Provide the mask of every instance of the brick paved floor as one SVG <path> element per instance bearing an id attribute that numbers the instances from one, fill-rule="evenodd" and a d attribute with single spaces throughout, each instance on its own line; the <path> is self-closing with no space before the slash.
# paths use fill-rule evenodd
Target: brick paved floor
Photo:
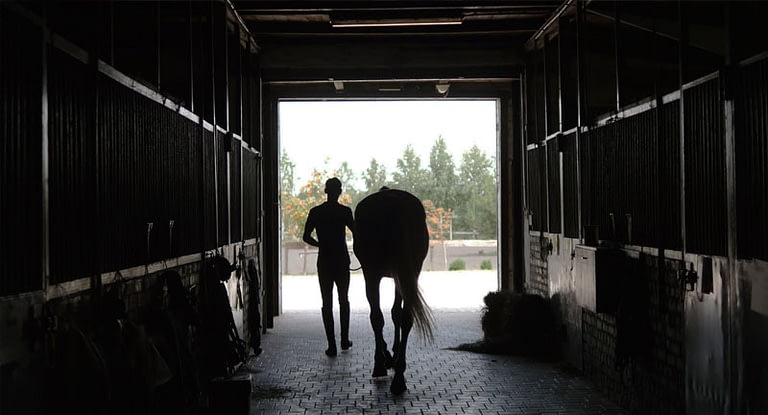
<path id="1" fill-rule="evenodd" d="M 263 353 L 247 362 L 252 384 L 251 414 L 332 414 L 343 413 L 376 414 L 623 414 L 627 413 L 596 390 L 584 379 L 551 363 L 538 362 L 519 357 L 490 355 L 450 350 L 451 347 L 482 339 L 480 306 L 459 309 L 435 308 L 434 312 L 436 323 L 436 338 L 434 344 L 426 344 L 415 334 L 409 343 L 407 379 L 409 390 L 399 397 L 389 393 L 390 376 L 383 378 L 371 378 L 373 339 L 367 311 L 357 309 L 352 312 L 350 329 L 354 347 L 347 351 L 341 351 L 336 358 L 328 358 L 323 352 L 326 347 L 319 310 L 290 310 L 275 319 L 275 326 L 262 337 Z M 384 336 L 391 341 L 391 321 L 387 320 Z M 336 317 L 338 333 L 338 313 Z"/>

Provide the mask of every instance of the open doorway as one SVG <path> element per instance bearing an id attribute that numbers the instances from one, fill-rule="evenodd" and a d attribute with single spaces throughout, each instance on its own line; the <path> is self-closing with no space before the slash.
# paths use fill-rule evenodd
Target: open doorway
<path id="1" fill-rule="evenodd" d="M 337 177 L 343 182 L 343 192 L 339 202 L 352 208 L 367 195 L 384 185 L 409 191 L 421 199 L 427 212 L 431 240 L 429 252 L 424 262 L 420 284 L 428 304 L 435 309 L 480 309 L 485 294 L 499 289 L 498 217 L 498 100 L 366 100 L 280 101 L 278 105 L 280 190 L 282 310 L 320 310 L 321 302 L 316 274 L 317 250 L 301 241 L 308 209 L 326 200 L 323 191 L 326 178 Z M 352 272 L 349 297 L 352 309 L 368 310 L 361 271 Z M 381 282 L 382 304 L 392 304 L 392 280 L 386 279 Z M 360 266 L 352 252 L 351 234 L 348 243 L 353 269 Z"/>

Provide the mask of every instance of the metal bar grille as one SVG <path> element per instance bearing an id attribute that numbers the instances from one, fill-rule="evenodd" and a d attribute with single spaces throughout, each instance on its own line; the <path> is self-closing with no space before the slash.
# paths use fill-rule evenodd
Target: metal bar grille
<path id="1" fill-rule="evenodd" d="M 686 205 L 685 209 L 687 250 L 694 253 L 726 256 L 727 233 L 726 224 L 725 153 L 724 136 L 722 132 L 722 109 L 719 79 L 714 79 L 685 91 L 685 167 Z"/>
<path id="2" fill-rule="evenodd" d="M 159 163 L 156 167 L 156 171 L 160 174 L 158 178 L 160 183 L 159 204 L 153 216 L 157 217 L 155 231 L 157 239 L 153 252 L 154 256 L 160 259 L 174 257 L 174 242 L 178 242 L 178 238 L 173 238 L 173 233 L 176 229 L 176 220 L 178 220 L 178 200 L 173 196 L 178 196 L 178 186 L 182 184 L 177 181 L 177 165 L 179 158 L 176 149 L 180 126 L 175 122 L 173 113 L 162 108 L 158 111 L 159 121 L 157 138 L 160 150 L 158 159 Z"/>
<path id="3" fill-rule="evenodd" d="M 545 65 L 544 63 L 545 77 L 546 109 L 545 108 L 546 120 L 546 135 L 549 136 L 562 130 L 560 124 L 561 120 L 560 107 L 560 96 L 559 47 L 560 37 L 559 35 L 545 42 L 544 52 L 545 54 Z"/>
<path id="4" fill-rule="evenodd" d="M 224 133 L 217 131 L 216 149 L 217 165 L 217 183 L 218 219 L 219 223 L 218 230 L 218 245 L 227 244 L 229 241 L 229 207 L 228 203 L 229 197 L 229 186 L 227 178 L 229 173 L 227 162 L 229 153 L 227 149 L 229 139 Z"/>
<path id="5" fill-rule="evenodd" d="M 143 114 L 139 113 L 139 96 L 108 78 L 100 75 L 98 86 L 100 98 L 98 132 L 100 143 L 99 165 L 103 167 L 99 174 L 99 193 L 101 197 L 99 204 L 99 210 L 102 214 L 100 242 L 103 252 L 102 264 L 104 269 L 113 270 L 148 262 L 146 247 L 147 216 L 139 199 L 141 190 L 146 191 L 146 181 L 141 179 L 139 171 L 144 164 L 142 150 L 142 128 L 139 124 Z"/>
<path id="6" fill-rule="evenodd" d="M 98 84 L 99 94 L 98 125 L 99 163 L 99 210 L 101 214 L 100 235 L 103 270 L 115 270 L 199 251 L 202 246 L 199 223 L 202 219 L 199 178 L 203 160 L 200 145 L 200 126 L 163 106 L 130 90 L 107 77 L 100 75 Z"/>
<path id="7" fill-rule="evenodd" d="M 26 21 L 0 9 L 0 92 L 0 116 L 2 120 L 0 127 L 0 254 L 3 259 L 0 263 L 0 296 L 42 289 L 42 262 L 40 258 L 42 247 L 42 167 L 41 150 L 42 124 L 41 120 L 42 72 L 42 40 L 40 31 Z"/>
<path id="8" fill-rule="evenodd" d="M 189 253 L 202 251 L 204 244 L 201 224 L 203 223 L 203 211 L 201 190 L 202 186 L 201 181 L 202 167 L 203 169 L 202 136 L 201 129 L 199 124 L 185 121 L 186 135 L 181 138 L 185 144 L 184 148 L 188 157 L 180 171 L 183 177 L 179 179 L 186 186 L 184 190 L 182 211 L 185 212 L 182 224 L 183 230 L 175 234 L 181 236 L 187 235 L 190 237 L 185 239 L 184 252 Z"/>
<path id="9" fill-rule="evenodd" d="M 656 111 L 647 111 L 614 123 L 611 127 L 616 144 L 616 156 L 612 160 L 614 175 L 616 182 L 613 186 L 615 190 L 614 218 L 617 226 L 617 240 L 624 243 L 648 246 L 653 245 L 657 242 L 658 198 L 658 156 L 656 122 Z"/>
<path id="10" fill-rule="evenodd" d="M 248 150 L 244 150 L 242 155 L 243 175 L 242 179 L 243 181 L 243 239 L 249 239 L 258 237 L 258 194 L 259 190 L 258 177 L 258 160 L 257 156 Z"/>
<path id="11" fill-rule="evenodd" d="M 542 231 L 547 231 L 547 216 L 546 183 L 545 178 L 546 170 L 546 147 L 540 147 L 528 151 L 528 206 L 531 217 L 531 226 L 533 230 Z"/>
<path id="12" fill-rule="evenodd" d="M 228 129 L 235 134 L 242 135 L 242 99 L 241 94 L 242 88 L 241 73 L 242 55 L 239 41 L 241 33 L 239 27 L 235 26 L 233 30 L 227 33 L 228 63 L 228 75 L 227 80 L 229 105 L 228 106 L 228 112 L 229 116 Z"/>
<path id="13" fill-rule="evenodd" d="M 55 69 L 48 72 L 49 121 L 49 188 L 50 248 L 50 283 L 57 283 L 92 274 L 98 271 L 98 260 L 96 238 L 99 229 L 97 205 L 97 171 L 95 117 L 97 95 L 94 87 L 95 71 L 89 71 L 87 66 L 54 48 L 48 48 L 48 64 Z"/>
<path id="14" fill-rule="evenodd" d="M 679 248 L 679 195 L 679 151 L 676 146 L 679 129 L 676 124 L 679 104 L 675 102 L 663 106 L 659 111 L 646 111 L 633 116 L 584 133 L 582 137 L 581 155 L 582 171 L 582 212 L 584 225 L 598 226 L 600 238 L 622 243 L 652 246 L 659 242 L 659 232 L 664 232 L 666 248 Z"/>
<path id="15" fill-rule="evenodd" d="M 556 138 L 551 140 L 547 141 L 546 146 L 547 162 L 546 160 L 547 172 L 548 210 L 549 212 L 549 232 L 554 233 L 561 233 L 561 212 L 560 183 L 559 150 L 558 139 Z"/>
<path id="16" fill-rule="evenodd" d="M 658 144 L 660 148 L 659 155 L 659 196 L 661 209 L 659 213 L 659 231 L 663 234 L 660 238 L 663 242 L 665 249 L 681 250 L 680 197 L 680 162 L 679 139 L 680 135 L 679 120 L 679 101 L 674 101 L 663 105 L 658 110 L 658 129 L 659 133 Z"/>
<path id="17" fill-rule="evenodd" d="M 598 226 L 599 239 L 612 239 L 613 235 L 611 230 L 609 212 L 610 212 L 609 199 L 611 195 L 608 182 L 609 174 L 607 151 L 607 127 L 586 131 L 582 137 L 580 149 L 580 156 L 582 187 L 582 216 L 583 226 Z"/>
<path id="18" fill-rule="evenodd" d="M 209 131 L 203 140 L 201 126 L 149 97 L 100 72 L 101 67 L 91 66 L 73 57 L 55 42 L 45 50 L 41 28 L 3 8 L 0 13 L 0 115 L 3 119 L 0 146 L 0 250 L 15 261 L 0 261 L 0 296 L 41 289 L 43 269 L 40 253 L 46 241 L 50 252 L 50 283 L 61 283 L 103 271 L 121 269 L 214 247 L 217 243 L 242 237 L 241 187 L 242 151 L 238 141 L 228 165 L 223 139 L 215 140 Z M 259 133 L 258 114 L 249 114 L 251 142 L 257 144 Z M 51 240 L 43 241 L 43 207 L 51 223 L 46 232 Z M 254 73 L 249 71 L 249 92 L 258 91 L 259 83 Z M 47 159 L 48 181 L 43 185 L 43 156 Z M 251 106 L 258 109 L 258 93 L 250 93 Z M 41 119 L 43 102 L 48 102 L 48 118 Z M 252 196 L 257 199 L 254 162 Z M 46 85 L 43 81 L 43 67 L 48 67 Z M 254 202 L 249 204 L 255 219 L 256 206 Z M 47 124 L 49 133 L 44 138 L 42 127 Z M 255 234 L 257 225 L 254 221 L 249 232 Z M 42 143 L 47 143 L 48 156 L 43 152 Z M 232 68 L 233 74 L 241 72 L 240 66 Z M 213 220 L 219 207 L 219 223 Z M 43 205 L 44 194 L 49 202 Z"/>
<path id="19" fill-rule="evenodd" d="M 563 154 L 563 188 L 564 228 L 563 232 L 565 237 L 575 238 L 579 238 L 578 198 L 577 154 L 576 149 L 576 134 L 573 133 L 560 138 L 559 145 L 560 152 Z"/>
<path id="20" fill-rule="evenodd" d="M 543 49 L 531 52 L 529 63 L 526 69 L 527 79 L 526 85 L 527 133 L 527 144 L 534 144 L 544 140 L 546 138 L 545 123 L 545 98 L 544 53 Z"/>
<path id="21" fill-rule="evenodd" d="M 162 133 L 159 139 L 162 146 L 159 168 L 163 186 L 157 198 L 163 201 L 162 208 L 154 213 L 159 218 L 156 229 L 158 233 L 157 257 L 161 259 L 192 253 L 200 250 L 199 203 L 199 178 L 200 164 L 197 154 L 199 150 L 199 126 L 169 109 L 161 107 L 159 129 Z"/>
<path id="22" fill-rule="evenodd" d="M 259 148 L 260 111 L 259 102 L 260 97 L 259 84 L 259 80 L 256 75 L 258 69 L 257 64 L 257 58 L 246 51 L 243 51 L 243 86 L 244 94 L 242 97 L 243 106 L 242 115 L 243 129 L 242 136 L 244 141 L 252 147 Z"/>
<path id="23" fill-rule="evenodd" d="M 204 245 L 205 249 L 213 249 L 217 247 L 216 220 L 216 204 L 217 202 L 215 180 L 215 162 L 216 150 L 213 132 L 205 129 L 203 135 L 203 144 L 204 148 L 203 155 L 203 163 L 204 191 L 203 195 L 204 205 L 203 213 L 205 226 L 205 240 Z"/>
<path id="24" fill-rule="evenodd" d="M 241 174 L 241 158 L 242 148 L 240 140 L 234 140 L 230 157 L 230 222 L 231 228 L 230 233 L 232 241 L 240 241 L 242 237 L 241 225 L 242 221 L 241 217 L 242 213 L 241 204 L 242 197 L 241 196 Z"/>
<path id="25" fill-rule="evenodd" d="M 768 241 L 765 237 L 768 232 L 768 172 L 768 60 L 763 59 L 740 69 L 736 87 L 736 144 L 737 176 L 736 183 L 738 222 L 738 256 L 745 258 L 753 257 L 768 260 Z"/>

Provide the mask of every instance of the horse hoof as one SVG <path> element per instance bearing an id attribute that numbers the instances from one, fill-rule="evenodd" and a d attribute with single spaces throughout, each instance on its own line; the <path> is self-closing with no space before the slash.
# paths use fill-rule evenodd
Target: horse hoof
<path id="1" fill-rule="evenodd" d="M 406 391 L 407 389 L 403 375 L 398 375 L 396 374 L 390 386 L 390 392 L 395 395 L 400 395 Z"/>

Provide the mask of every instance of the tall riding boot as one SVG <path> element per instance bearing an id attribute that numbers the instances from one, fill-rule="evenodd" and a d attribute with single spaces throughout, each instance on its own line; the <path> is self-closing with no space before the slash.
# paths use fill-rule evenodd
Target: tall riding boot
<path id="1" fill-rule="evenodd" d="M 352 342 L 349 339 L 350 308 L 350 307 L 349 301 L 340 303 L 340 314 L 341 336 L 341 346 L 342 350 L 347 350 L 352 346 Z"/>
<path id="2" fill-rule="evenodd" d="M 336 356 L 337 352 L 335 341 L 335 332 L 334 325 L 333 312 L 332 308 L 328 307 L 322 307 L 322 317 L 328 343 L 328 349 L 324 352 L 329 356 Z"/>

